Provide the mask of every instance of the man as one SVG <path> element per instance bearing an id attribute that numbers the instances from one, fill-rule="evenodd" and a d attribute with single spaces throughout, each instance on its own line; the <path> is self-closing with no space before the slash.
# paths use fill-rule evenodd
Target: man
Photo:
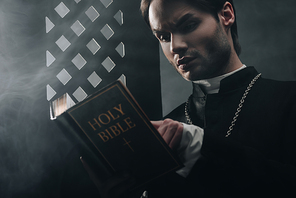
<path id="1" fill-rule="evenodd" d="M 166 120 L 153 122 L 153 123 L 170 147 L 178 152 L 185 165 L 185 167 L 173 174 L 167 176 L 147 187 L 149 197 L 266 197 L 271 196 L 294 197 L 296 184 L 296 123 L 295 82 L 281 82 L 263 79 L 254 68 L 243 65 L 239 58 L 240 48 L 238 44 L 234 6 L 232 1 L 218 0 L 142 0 L 141 9 L 144 18 L 159 41 L 166 57 L 184 79 L 193 82 L 193 93 L 186 103 L 182 104 L 168 115 Z M 111 190 L 103 190 L 102 186 L 109 186 L 104 189 L 116 189 L 114 197 L 118 196 L 134 182 L 130 177 L 126 176 L 115 177 L 104 184 L 95 176 L 85 162 L 83 162 L 101 192 L 108 197 Z"/>

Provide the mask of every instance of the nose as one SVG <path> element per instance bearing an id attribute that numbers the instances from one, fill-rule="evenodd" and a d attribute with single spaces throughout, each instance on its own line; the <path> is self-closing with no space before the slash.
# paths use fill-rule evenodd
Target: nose
<path id="1" fill-rule="evenodd" d="M 184 37 L 182 35 L 178 34 L 172 34 L 171 37 L 170 49 L 171 53 L 176 54 L 185 53 L 183 52 L 187 51 L 188 47 L 187 43 L 185 41 Z"/>

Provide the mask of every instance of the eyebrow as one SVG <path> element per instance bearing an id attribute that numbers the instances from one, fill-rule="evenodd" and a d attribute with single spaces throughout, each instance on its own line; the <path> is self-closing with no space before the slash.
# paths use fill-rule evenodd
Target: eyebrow
<path id="1" fill-rule="evenodd" d="M 153 30 L 152 29 L 152 34 L 155 35 L 165 33 L 165 31 Z"/>
<path id="2" fill-rule="evenodd" d="M 178 28 L 179 27 L 190 18 L 194 16 L 193 15 L 192 13 L 188 13 L 186 14 L 179 19 L 176 23 L 175 26 Z"/>
<path id="3" fill-rule="evenodd" d="M 193 17 L 194 14 L 190 13 L 188 13 L 186 14 L 179 19 L 177 21 L 174 26 L 177 28 L 179 27 L 185 22 L 192 17 Z M 155 29 L 153 29 L 152 32 L 154 34 L 163 33 L 164 31 L 159 30 Z"/>

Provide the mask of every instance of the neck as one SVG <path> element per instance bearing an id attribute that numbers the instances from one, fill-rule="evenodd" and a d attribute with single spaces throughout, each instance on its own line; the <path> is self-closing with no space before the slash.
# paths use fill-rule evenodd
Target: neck
<path id="1" fill-rule="evenodd" d="M 193 95 L 197 97 L 200 97 L 204 95 L 209 94 L 217 93 L 219 92 L 220 84 L 221 80 L 237 72 L 246 67 L 247 66 L 243 65 L 240 67 L 232 71 L 216 77 L 209 79 L 200 80 L 196 81 L 193 81 Z"/>
<path id="2" fill-rule="evenodd" d="M 228 62 L 227 63 L 227 64 L 222 67 L 222 69 L 217 76 L 213 76 L 213 78 L 219 76 L 232 72 L 242 67 L 243 64 L 239 58 L 232 45 L 231 47 L 231 51 Z"/>
<path id="3" fill-rule="evenodd" d="M 224 73 L 225 74 L 229 73 L 238 69 L 241 68 L 242 64 L 243 65 L 237 54 L 233 48 L 232 51 L 229 62 L 227 69 L 228 68 Z"/>

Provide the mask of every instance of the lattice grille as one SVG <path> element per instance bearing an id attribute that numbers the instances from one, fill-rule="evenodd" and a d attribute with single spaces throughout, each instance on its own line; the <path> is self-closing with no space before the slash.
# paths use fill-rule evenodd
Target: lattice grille
<path id="1" fill-rule="evenodd" d="M 46 66 L 53 71 L 55 78 L 46 86 L 47 94 L 47 100 L 51 101 L 67 92 L 75 101 L 81 101 L 94 91 L 93 89 L 99 87 L 100 83 L 107 82 L 103 85 L 120 78 L 125 84 L 126 78 L 122 69 L 115 69 L 126 56 L 125 45 L 119 36 L 115 37 L 124 27 L 124 14 L 118 5 L 118 3 L 111 0 L 89 1 L 90 0 L 65 0 L 63 1 L 55 1 L 52 5 L 51 12 L 45 18 L 46 31 L 48 40 L 48 48 L 46 51 Z"/>

